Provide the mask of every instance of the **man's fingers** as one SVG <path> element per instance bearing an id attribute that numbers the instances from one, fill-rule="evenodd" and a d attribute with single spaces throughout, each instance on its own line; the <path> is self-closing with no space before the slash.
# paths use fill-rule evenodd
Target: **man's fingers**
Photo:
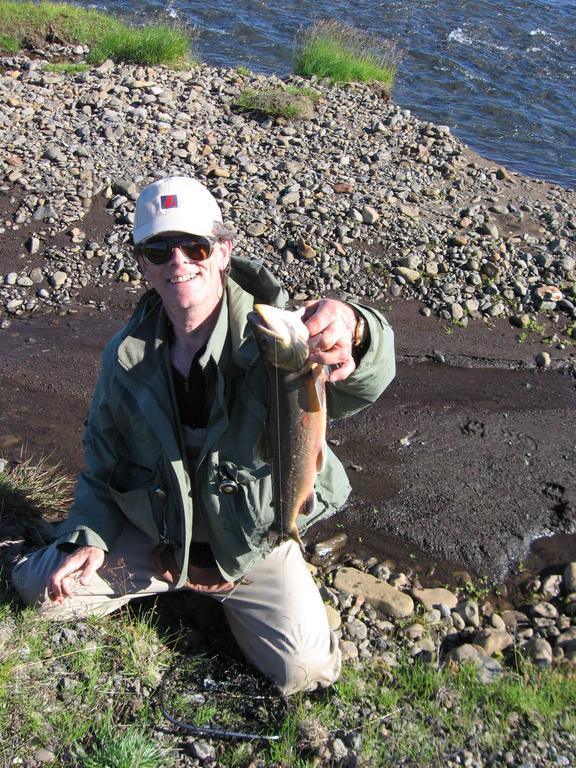
<path id="1" fill-rule="evenodd" d="M 334 383 L 345 380 L 349 376 L 352 374 L 355 369 L 355 362 L 351 357 L 347 362 L 343 363 L 332 371 L 329 377 L 329 382 Z"/>
<path id="2" fill-rule="evenodd" d="M 68 597 L 72 597 L 73 593 L 72 585 L 73 581 L 71 577 L 64 577 L 61 582 L 61 588 L 63 596 Z"/>
<path id="3" fill-rule="evenodd" d="M 84 568 L 81 573 L 79 581 L 84 586 L 90 584 L 99 566 L 99 564 L 95 562 L 91 561 Z"/>
<path id="4" fill-rule="evenodd" d="M 88 585 L 104 560 L 104 552 L 98 548 L 86 547 L 79 550 L 66 558 L 63 564 L 53 572 L 48 581 L 48 596 L 54 602 L 61 602 L 63 598 L 72 596 L 74 592 L 74 583 L 79 580 L 82 585 Z"/>
<path id="5" fill-rule="evenodd" d="M 345 344 L 350 337 L 344 322 L 341 318 L 336 318 L 323 328 L 322 332 L 310 337 L 309 345 L 312 351 L 316 351 L 320 349 L 325 350 L 329 350 L 338 344 Z"/>

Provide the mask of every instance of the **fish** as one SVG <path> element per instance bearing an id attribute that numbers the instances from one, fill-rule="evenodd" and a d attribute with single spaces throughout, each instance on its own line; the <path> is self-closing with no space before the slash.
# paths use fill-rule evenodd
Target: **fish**
<path id="1" fill-rule="evenodd" d="M 271 467 L 273 495 L 274 519 L 268 533 L 268 541 L 271 546 L 291 538 L 297 542 L 303 552 L 305 548 L 300 538 L 297 523 L 298 515 L 310 515 L 314 510 L 316 499 L 314 484 L 317 474 L 324 468 L 326 457 L 326 427 L 327 423 L 326 394 L 327 366 L 309 361 L 308 330 L 302 318 L 305 310 L 290 311 L 263 304 L 255 304 L 253 312 L 248 314 L 248 321 L 263 358 L 269 385 L 269 404 L 265 433 L 266 457 Z"/>

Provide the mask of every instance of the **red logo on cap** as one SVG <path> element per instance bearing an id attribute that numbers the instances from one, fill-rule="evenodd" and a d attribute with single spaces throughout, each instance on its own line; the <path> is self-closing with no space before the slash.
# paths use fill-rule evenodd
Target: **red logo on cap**
<path id="1" fill-rule="evenodd" d="M 161 196 L 161 208 L 163 209 L 178 208 L 178 202 L 177 195 L 169 195 Z"/>

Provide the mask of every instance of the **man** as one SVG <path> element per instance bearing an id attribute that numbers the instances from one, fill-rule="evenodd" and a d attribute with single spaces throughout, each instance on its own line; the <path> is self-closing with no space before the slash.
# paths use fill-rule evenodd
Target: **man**
<path id="1" fill-rule="evenodd" d="M 270 469 L 254 449 L 266 423 L 267 391 L 264 366 L 245 318 L 255 302 L 283 305 L 286 296 L 276 281 L 258 262 L 232 257 L 231 233 L 224 227 L 218 203 L 201 183 L 186 177 L 167 177 L 144 188 L 137 201 L 133 236 L 139 267 L 152 289 L 142 299 L 128 324 L 106 347 L 84 438 L 86 469 L 79 478 L 74 505 L 54 544 L 20 562 L 13 571 L 13 582 L 25 602 L 38 605 L 43 615 L 60 619 L 111 612 L 135 597 L 185 588 L 203 592 L 221 602 L 232 631 L 245 657 L 287 693 L 333 683 L 340 671 L 340 654 L 336 637 L 330 631 L 320 597 L 297 545 L 291 540 L 269 550 L 267 533 L 273 518 Z M 329 415 L 336 418 L 356 411 L 373 401 L 394 376 L 392 331 L 379 313 L 334 300 L 309 302 L 304 320 L 310 333 L 310 359 L 332 366 L 327 394 Z M 316 480 L 317 505 L 304 527 L 342 506 L 349 492 L 346 474 L 330 451 L 325 467 Z"/>

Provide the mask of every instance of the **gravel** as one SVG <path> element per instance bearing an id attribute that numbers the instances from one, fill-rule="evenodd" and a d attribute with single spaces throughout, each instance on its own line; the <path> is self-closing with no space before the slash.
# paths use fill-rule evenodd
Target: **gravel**
<path id="1" fill-rule="evenodd" d="M 116 281 L 138 284 L 139 276 L 128 246 L 137 190 L 155 178 L 172 173 L 196 176 L 207 184 L 218 199 L 226 219 L 237 231 L 237 253 L 262 259 L 296 297 L 333 292 L 377 302 L 390 294 L 420 301 L 424 311 L 464 325 L 471 318 L 511 317 L 517 324 L 542 312 L 556 320 L 560 330 L 576 318 L 576 228 L 574 192 L 524 178 L 473 154 L 447 128 L 420 120 L 363 84 L 336 87 L 292 77 L 282 79 L 205 66 L 182 72 L 112 63 L 72 76 L 44 71 L 44 60 L 15 56 L 0 60 L 0 133 L 6 150 L 0 162 L 0 191 L 9 198 L 8 215 L 0 224 L 0 236 L 41 221 L 41 230 L 26 235 L 10 271 L 0 275 L 0 304 L 8 315 L 57 310 L 82 294 L 84 287 Z M 233 103 L 245 87 L 281 86 L 311 84 L 321 96 L 312 118 L 291 123 L 240 112 Z M 90 242 L 90 211 L 97 200 L 105 199 L 111 223 L 104 243 Z M 24 255 L 47 282 L 39 288 L 27 267 L 17 267 Z"/>

